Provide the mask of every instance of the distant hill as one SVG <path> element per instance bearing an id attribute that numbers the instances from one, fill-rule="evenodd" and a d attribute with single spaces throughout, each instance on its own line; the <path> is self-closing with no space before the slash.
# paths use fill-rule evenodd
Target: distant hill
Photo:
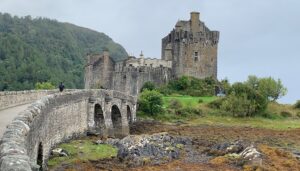
<path id="1" fill-rule="evenodd" d="M 35 83 L 48 81 L 56 85 L 60 82 L 64 82 L 67 88 L 83 88 L 83 76 L 86 53 L 102 53 L 102 49 L 108 49 L 113 59 L 117 61 L 125 58 L 127 54 L 124 48 L 120 45 L 114 42 L 111 38 L 104 34 L 85 28 L 80 27 L 67 23 L 62 23 L 57 21 L 44 18 L 36 18 L 32 19 L 30 16 L 22 17 L 13 17 L 8 14 L 0 14 L 0 91 L 7 90 L 22 90 L 34 88 Z"/>

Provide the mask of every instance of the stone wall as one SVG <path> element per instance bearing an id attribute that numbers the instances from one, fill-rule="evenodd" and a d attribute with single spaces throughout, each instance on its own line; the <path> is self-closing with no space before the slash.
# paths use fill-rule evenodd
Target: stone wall
<path id="1" fill-rule="evenodd" d="M 87 58 L 87 64 L 85 67 L 85 88 L 88 89 L 98 89 L 103 88 L 110 89 L 112 80 L 112 77 L 114 69 L 115 62 L 110 58 L 108 52 L 104 51 L 103 55 L 89 55 Z"/>
<path id="2" fill-rule="evenodd" d="M 0 92 L 0 110 L 16 106 L 30 103 L 44 96 L 58 92 L 57 90 L 27 90 L 25 91 L 14 91 Z"/>
<path id="3" fill-rule="evenodd" d="M 174 29 L 165 37 L 162 40 L 162 60 L 172 60 L 172 74 L 177 77 L 184 76 L 190 76 L 202 79 L 202 78 L 211 77 L 217 79 L 217 63 L 219 35 L 219 31 L 212 31 L 206 27 L 205 23 L 200 21 L 200 13 L 196 12 L 192 12 L 191 17 L 189 21 L 184 21 L 182 20 L 177 22 Z"/>
<path id="4" fill-rule="evenodd" d="M 46 170 L 46 165 L 51 149 L 60 143 L 75 137 L 86 135 L 87 131 L 92 131 L 96 128 L 95 121 L 95 106 L 98 105 L 103 112 L 104 126 L 101 132 L 103 135 L 116 136 L 126 136 L 129 132 L 129 124 L 135 120 L 136 116 L 136 98 L 120 92 L 105 90 L 77 90 L 69 92 L 59 93 L 46 96 L 34 103 L 24 111 L 7 126 L 7 129 L 0 142 L 0 170 L 23 170 L 25 171 L 38 170 L 40 165 Z"/>
<path id="5" fill-rule="evenodd" d="M 137 96 L 145 82 L 149 81 L 155 83 L 156 86 L 164 85 L 165 84 L 172 79 L 171 69 L 166 67 L 160 67 L 156 68 L 148 67 L 126 67 L 124 68 L 123 68 L 122 72 L 115 72 L 113 78 L 113 83 L 112 85 L 113 89 L 119 91 L 124 92 L 130 95 Z"/>

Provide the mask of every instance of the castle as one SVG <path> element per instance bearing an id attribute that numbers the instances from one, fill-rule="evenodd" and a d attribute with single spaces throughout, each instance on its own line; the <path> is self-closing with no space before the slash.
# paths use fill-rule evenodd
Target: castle
<path id="1" fill-rule="evenodd" d="M 162 39 L 162 53 L 161 59 L 157 59 L 145 58 L 141 52 L 140 59 L 130 55 L 126 60 L 117 62 L 113 61 L 108 52 L 104 51 L 102 55 L 87 55 L 87 63 L 85 67 L 85 89 L 102 88 L 116 90 L 132 95 L 137 95 L 145 82 L 151 81 L 158 85 L 162 85 L 166 83 L 170 80 L 175 79 L 181 76 L 192 76 L 198 78 L 212 77 L 217 79 L 217 53 L 219 37 L 219 31 L 210 31 L 200 19 L 200 13 L 196 12 L 191 12 L 190 20 L 186 21 L 181 20 L 176 23 L 175 27 L 167 36 Z"/>

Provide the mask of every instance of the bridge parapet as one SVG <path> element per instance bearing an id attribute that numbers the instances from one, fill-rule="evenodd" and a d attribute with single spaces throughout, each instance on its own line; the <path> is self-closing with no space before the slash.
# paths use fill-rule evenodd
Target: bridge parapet
<path id="1" fill-rule="evenodd" d="M 51 94 L 57 93 L 59 91 L 55 90 L 27 90 L 23 91 L 8 91 L 0 92 L 0 110 L 20 105 L 31 103 L 39 99 L 44 96 Z"/>
<path id="2" fill-rule="evenodd" d="M 109 90 L 74 90 L 69 92 L 57 93 L 45 96 L 35 102 L 24 111 L 19 114 L 8 126 L 0 142 L 0 170 L 23 170 L 25 171 L 38 170 L 40 166 L 46 169 L 46 165 L 51 149 L 60 143 L 73 138 L 84 135 L 90 131 L 99 131 L 101 135 L 112 136 L 125 135 L 129 133 L 129 124 L 135 120 L 136 116 L 136 98 L 127 95 L 123 93 Z M 105 99 L 107 96 L 111 97 L 110 102 Z"/>

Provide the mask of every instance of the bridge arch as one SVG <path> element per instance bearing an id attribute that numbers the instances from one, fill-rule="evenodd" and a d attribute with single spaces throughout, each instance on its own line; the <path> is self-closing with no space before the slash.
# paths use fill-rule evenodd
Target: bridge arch
<path id="1" fill-rule="evenodd" d="M 115 136 L 117 136 L 118 137 L 122 135 L 122 116 L 120 108 L 116 105 L 112 105 L 111 112 L 111 116 L 113 127 L 114 132 Z"/>
<path id="2" fill-rule="evenodd" d="M 129 126 L 132 122 L 132 112 L 130 111 L 132 111 L 129 105 L 127 105 L 127 119 Z"/>
<path id="3" fill-rule="evenodd" d="M 105 125 L 104 114 L 102 106 L 98 103 L 97 102 L 94 106 L 94 118 L 95 126 L 95 130 L 101 134 L 103 134 L 104 128 L 105 130 Z"/>
<path id="4" fill-rule="evenodd" d="M 43 169 L 43 146 L 41 141 L 38 146 L 37 155 L 37 165 L 40 166 L 40 169 L 38 170 L 42 171 Z"/>

